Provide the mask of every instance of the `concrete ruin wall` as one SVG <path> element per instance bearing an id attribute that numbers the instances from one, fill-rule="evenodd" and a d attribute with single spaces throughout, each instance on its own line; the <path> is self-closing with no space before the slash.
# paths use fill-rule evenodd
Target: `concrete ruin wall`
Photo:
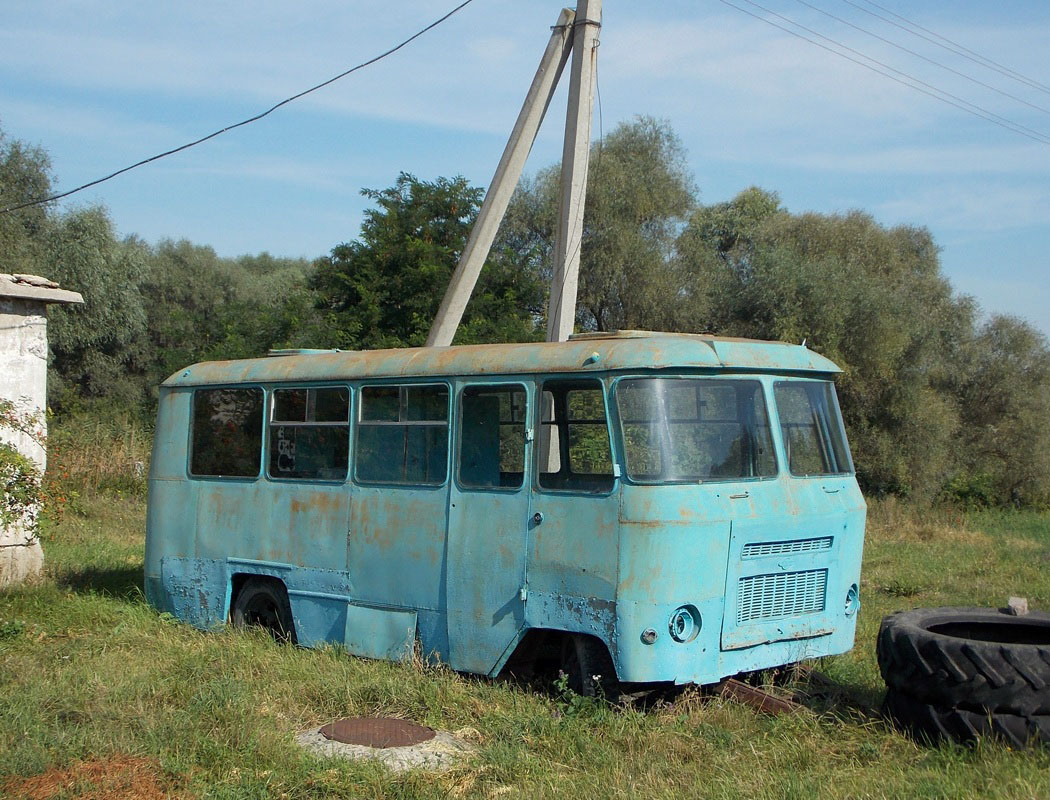
<path id="1" fill-rule="evenodd" d="M 13 401 L 21 412 L 39 413 L 40 426 L 45 425 L 47 362 L 46 305 L 42 300 L 0 297 L 0 398 Z M 19 582 L 40 572 L 43 562 L 43 555 L 39 542 L 27 529 L 23 522 L 0 527 L 0 587 Z M 0 439 L 12 444 L 43 471 L 46 464 L 46 451 L 42 444 L 30 436 L 7 430 L 0 430 Z"/>

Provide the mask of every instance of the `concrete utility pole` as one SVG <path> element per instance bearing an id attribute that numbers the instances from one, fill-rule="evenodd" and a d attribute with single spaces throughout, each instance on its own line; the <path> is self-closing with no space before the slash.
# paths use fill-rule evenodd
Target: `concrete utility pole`
<path id="1" fill-rule="evenodd" d="M 522 171 L 573 45 L 573 22 L 576 15 L 571 9 L 563 9 L 558 19 L 474 225 L 428 336 L 426 346 L 446 346 L 451 344 L 484 263 Z"/>
<path id="2" fill-rule="evenodd" d="M 599 28 L 601 24 L 601 0 L 578 0 L 574 29 L 573 53 L 561 172 L 560 219 L 555 241 L 554 268 L 548 310 L 547 341 L 565 341 L 572 334 L 574 326 L 590 146 L 590 138 Z"/>

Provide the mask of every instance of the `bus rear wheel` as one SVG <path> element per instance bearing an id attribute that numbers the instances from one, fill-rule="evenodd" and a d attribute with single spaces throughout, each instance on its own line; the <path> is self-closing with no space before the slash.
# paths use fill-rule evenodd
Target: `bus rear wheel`
<path id="1" fill-rule="evenodd" d="M 568 688 L 580 696 L 606 700 L 611 703 L 619 702 L 620 686 L 614 665 L 605 644 L 595 637 L 581 634 L 573 634 L 565 637 L 562 648 L 561 667 L 568 680 Z"/>
<path id="2" fill-rule="evenodd" d="M 297 639 L 286 589 L 282 584 L 276 581 L 253 578 L 246 581 L 237 596 L 231 609 L 231 622 L 236 628 L 258 627 L 265 628 L 277 642 L 296 644 Z"/>

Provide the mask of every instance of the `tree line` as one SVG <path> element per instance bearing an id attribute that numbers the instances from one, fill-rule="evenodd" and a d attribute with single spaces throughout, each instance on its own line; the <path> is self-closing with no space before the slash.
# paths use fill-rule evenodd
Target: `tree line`
<path id="1" fill-rule="evenodd" d="M 583 235 L 577 326 L 580 330 L 651 329 L 803 342 L 843 367 L 837 384 L 860 481 L 868 492 L 928 499 L 948 498 L 974 505 L 1049 505 L 1050 497 L 1050 347 L 1036 328 L 1012 316 L 983 317 L 973 299 L 955 292 L 941 270 L 937 245 L 923 226 L 883 226 L 862 210 L 839 214 L 794 213 L 784 208 L 775 192 L 751 187 L 724 203 L 702 204 L 680 141 L 666 122 L 641 117 L 621 125 L 593 147 Z M 0 246 L 6 271 L 42 274 L 84 294 L 85 306 L 50 310 L 51 357 L 49 400 L 56 413 L 152 412 L 157 383 L 194 361 L 258 356 L 275 347 L 379 348 L 422 345 L 484 195 L 462 177 L 425 179 L 401 173 L 389 188 L 363 191 L 371 203 L 358 234 L 314 261 L 259 255 L 222 259 L 210 247 L 170 239 L 152 245 L 134 236 L 120 239 L 104 208 L 36 206 L 0 216 Z M 523 180 L 512 202 L 456 337 L 457 344 L 542 339 L 557 217 L 558 165 L 554 164 Z M 52 179 L 46 152 L 0 134 L 0 206 L 47 195 Z"/>

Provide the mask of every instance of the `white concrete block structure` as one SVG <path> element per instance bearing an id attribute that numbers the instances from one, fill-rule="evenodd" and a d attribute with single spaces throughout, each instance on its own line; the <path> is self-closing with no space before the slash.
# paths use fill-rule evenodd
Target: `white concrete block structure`
<path id="1" fill-rule="evenodd" d="M 45 411 L 46 407 L 48 346 L 47 339 L 47 305 L 52 304 L 73 304 L 84 303 L 80 293 L 61 289 L 56 283 L 34 275 L 0 273 L 0 399 L 12 401 L 20 412 L 38 415 L 41 432 L 46 432 Z M 39 573 L 43 563 L 43 555 L 39 542 L 22 521 L 0 527 L 0 588 L 20 582 Z M 22 433 L 0 429 L 0 439 L 13 445 L 43 471 L 46 465 L 46 452 L 43 441 Z"/>

